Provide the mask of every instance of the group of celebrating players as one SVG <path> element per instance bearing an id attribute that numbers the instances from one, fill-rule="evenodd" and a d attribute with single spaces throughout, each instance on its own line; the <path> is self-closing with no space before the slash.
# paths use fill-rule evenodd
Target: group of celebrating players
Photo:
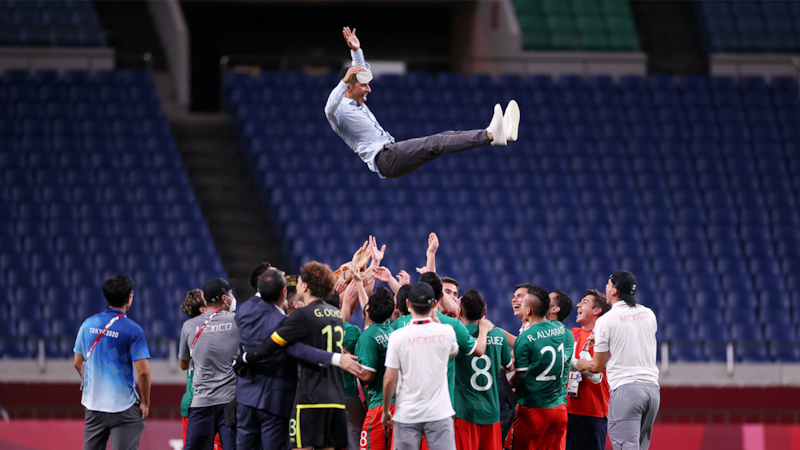
<path id="1" fill-rule="evenodd" d="M 223 374 L 220 390 L 238 375 L 235 413 L 218 413 L 215 422 L 204 421 L 202 440 L 192 438 L 194 402 L 190 411 L 186 448 L 209 448 L 214 433 L 218 431 L 224 448 L 341 448 L 371 450 L 430 448 L 436 450 L 605 448 L 609 386 L 602 369 L 595 373 L 577 370 L 577 359 L 593 359 L 593 328 L 597 319 L 611 308 L 599 291 L 589 290 L 577 306 L 579 328 L 568 331 L 561 322 L 571 313 L 574 304 L 567 294 L 528 284 L 517 285 L 510 304 L 521 323 L 518 337 L 496 327 L 486 317 L 487 305 L 482 293 L 471 289 L 460 295 L 457 280 L 436 274 L 435 256 L 440 242 L 433 232 L 429 238 L 426 267 L 417 269 L 421 279 L 414 285 L 404 270 L 395 277 L 381 264 L 386 250 L 372 237 L 356 252 L 352 260 L 335 271 L 317 261 L 304 265 L 293 289 L 283 272 L 264 263 L 255 270 L 250 282 L 258 289 L 257 295 L 238 306 L 234 319 L 241 347 L 229 373 Z M 213 314 L 213 305 L 184 327 L 181 346 L 203 345 L 198 326 Z M 194 396 L 209 394 L 197 391 L 205 362 L 195 360 L 201 354 L 194 350 Z M 357 307 L 364 313 L 364 331 L 348 322 Z M 210 350 L 230 356 L 231 348 Z"/>

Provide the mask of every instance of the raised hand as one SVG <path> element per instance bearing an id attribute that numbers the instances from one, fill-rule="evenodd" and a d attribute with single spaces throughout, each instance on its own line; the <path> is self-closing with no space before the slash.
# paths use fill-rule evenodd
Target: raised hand
<path id="1" fill-rule="evenodd" d="M 365 241 L 363 245 L 357 250 L 353 257 L 352 262 L 352 268 L 359 270 L 365 269 L 370 257 L 369 251 L 368 253 L 369 242 Z"/>
<path id="2" fill-rule="evenodd" d="M 343 27 L 343 35 L 346 42 L 349 47 L 354 51 L 358 51 L 360 48 L 360 42 L 356 35 L 356 30 L 354 27 L 351 32 L 350 27 Z"/>
<path id="3" fill-rule="evenodd" d="M 343 83 L 349 84 L 353 79 L 357 73 L 364 70 L 364 67 L 360 66 L 353 66 L 348 69 L 348 70 L 346 74 L 343 79 Z"/>
<path id="4" fill-rule="evenodd" d="M 375 267 L 373 270 L 375 279 L 385 283 L 389 283 L 392 278 L 391 272 L 385 267 Z"/>
<path id="5" fill-rule="evenodd" d="M 399 274 L 397 276 L 398 281 L 400 286 L 409 284 L 411 283 L 410 276 L 406 271 L 402 270 L 401 270 Z"/>
<path id="6" fill-rule="evenodd" d="M 430 233 L 428 241 L 429 246 L 428 244 L 427 254 L 435 254 L 437 251 L 439 247 L 439 243 L 438 236 L 434 233 Z"/>
<path id="7" fill-rule="evenodd" d="M 382 260 L 383 260 L 386 248 L 386 245 L 383 245 L 379 250 L 377 246 L 377 242 L 375 236 L 369 236 L 369 244 L 370 250 L 374 265 L 378 266 Z"/>
<path id="8" fill-rule="evenodd" d="M 343 279 L 338 279 L 334 287 L 334 289 L 337 293 L 341 295 L 345 290 L 347 287 L 348 283 Z"/>

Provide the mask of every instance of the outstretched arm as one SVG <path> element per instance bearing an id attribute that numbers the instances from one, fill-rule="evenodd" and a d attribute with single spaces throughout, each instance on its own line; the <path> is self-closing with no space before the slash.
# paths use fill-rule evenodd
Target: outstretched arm
<path id="1" fill-rule="evenodd" d="M 345 76 L 330 94 L 325 107 L 325 112 L 329 119 L 335 120 L 335 114 L 341 101 L 344 97 L 346 93 L 348 85 L 355 75 L 356 74 L 365 68 L 361 66 L 354 66 L 349 69 Z"/>
<path id="2" fill-rule="evenodd" d="M 351 49 L 352 63 L 355 66 L 363 66 L 365 62 L 364 56 L 361 47 L 360 40 L 356 36 L 356 30 L 354 27 L 351 31 L 349 27 L 343 27 L 343 35 L 345 40 L 347 44 Z"/>
<path id="3" fill-rule="evenodd" d="M 430 233 L 428 242 L 429 244 L 428 248 L 426 252 L 426 266 L 422 268 L 418 268 L 416 269 L 418 273 L 423 274 L 427 272 L 436 272 L 436 258 L 435 260 L 436 253 L 439 247 L 439 243 L 438 236 L 434 233 Z"/>

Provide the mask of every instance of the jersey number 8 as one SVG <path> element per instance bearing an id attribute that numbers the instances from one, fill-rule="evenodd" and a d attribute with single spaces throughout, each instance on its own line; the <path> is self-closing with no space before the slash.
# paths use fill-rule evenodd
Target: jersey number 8
<path id="1" fill-rule="evenodd" d="M 480 357 L 473 357 L 471 364 L 473 370 L 475 371 L 470 378 L 470 385 L 475 390 L 481 392 L 489 390 L 493 384 L 493 378 L 490 372 L 491 366 L 491 360 L 488 355 L 483 355 Z M 481 375 L 485 376 L 487 381 L 486 385 L 482 386 L 478 384 L 478 379 Z M 482 369 L 478 367 L 478 363 L 479 359 L 485 361 L 485 365 Z"/>
<path id="2" fill-rule="evenodd" d="M 336 348 L 338 349 L 338 353 L 342 353 L 342 345 L 344 336 L 344 332 L 342 327 L 338 325 L 334 327 L 328 325 L 321 330 L 323 335 L 326 335 L 327 339 L 327 352 L 334 352 L 333 348 L 333 344 L 334 334 L 338 332 L 338 338 L 336 341 Z"/>

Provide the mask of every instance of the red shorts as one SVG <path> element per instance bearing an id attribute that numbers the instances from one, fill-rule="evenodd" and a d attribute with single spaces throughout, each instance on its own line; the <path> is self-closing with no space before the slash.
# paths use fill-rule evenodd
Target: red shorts
<path id="1" fill-rule="evenodd" d="M 566 447 L 567 417 L 566 403 L 553 408 L 530 408 L 520 405 L 516 406 L 516 417 L 513 426 L 506 439 L 505 448 L 511 450 L 563 449 Z"/>
<path id="2" fill-rule="evenodd" d="M 383 405 L 379 405 L 370 409 L 367 413 L 364 420 L 360 436 L 359 445 L 359 450 L 391 450 L 393 447 L 392 433 L 389 431 L 388 443 L 385 429 L 382 423 Z M 395 406 L 393 403 L 390 407 L 390 412 L 394 414 Z"/>
<path id="3" fill-rule="evenodd" d="M 188 423 L 188 417 L 183 417 L 182 415 L 183 441 L 184 446 L 185 446 L 186 434 Z M 218 434 L 215 437 L 214 446 L 214 450 L 222 450 L 222 446 L 220 438 Z"/>
<path id="4" fill-rule="evenodd" d="M 454 426 L 456 445 L 457 450 L 501 450 L 502 446 L 502 438 L 500 422 L 489 425 L 482 425 L 469 422 L 458 418 L 454 418 Z"/>

